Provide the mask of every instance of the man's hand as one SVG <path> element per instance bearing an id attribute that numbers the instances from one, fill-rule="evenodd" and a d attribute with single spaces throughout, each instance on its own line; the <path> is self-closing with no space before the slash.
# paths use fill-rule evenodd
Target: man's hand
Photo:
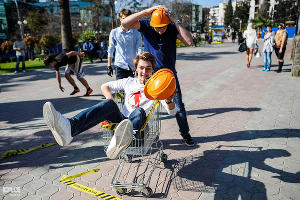
<path id="1" fill-rule="evenodd" d="M 63 93 L 65 89 L 61 86 L 59 86 L 59 88 Z"/>
<path id="2" fill-rule="evenodd" d="M 113 73 L 113 70 L 111 66 L 107 66 L 107 74 L 112 77 Z"/>

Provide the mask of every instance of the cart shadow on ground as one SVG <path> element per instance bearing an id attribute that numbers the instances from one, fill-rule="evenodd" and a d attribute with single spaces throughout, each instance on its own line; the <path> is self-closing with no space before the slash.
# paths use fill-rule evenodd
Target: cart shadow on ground
<path id="1" fill-rule="evenodd" d="M 160 179 L 164 179 L 165 183 L 160 185 L 164 185 L 164 190 L 159 192 L 156 189 L 153 196 L 157 198 L 167 197 L 170 187 L 174 187 L 178 191 L 189 191 L 199 193 L 211 193 L 214 197 L 215 200 L 224 199 L 229 199 L 233 200 L 244 199 L 267 200 L 267 196 L 266 187 L 264 183 L 264 179 L 252 173 L 253 168 L 265 171 L 269 173 L 273 173 L 277 174 L 271 178 L 275 180 L 292 183 L 300 183 L 300 172 L 294 173 L 287 172 L 273 167 L 265 163 L 265 159 L 271 159 L 292 156 L 288 151 L 280 149 L 270 149 L 264 150 L 260 147 L 237 146 L 239 147 L 230 146 L 236 150 L 222 149 L 208 150 L 203 152 L 203 154 L 191 156 L 174 160 L 169 160 L 164 167 L 169 170 L 168 174 L 168 178 L 161 176 Z M 163 180 L 157 180 L 157 183 L 161 182 Z M 248 151 L 249 147 L 253 151 Z"/>

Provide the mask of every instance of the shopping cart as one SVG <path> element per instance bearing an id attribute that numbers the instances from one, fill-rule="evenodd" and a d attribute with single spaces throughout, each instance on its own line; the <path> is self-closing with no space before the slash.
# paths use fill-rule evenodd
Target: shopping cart
<path id="1" fill-rule="evenodd" d="M 132 191 L 137 191 L 141 192 L 144 197 L 150 197 L 153 193 L 152 189 L 149 186 L 153 173 L 158 164 L 161 162 L 165 163 L 167 160 L 167 155 L 163 151 L 163 144 L 159 139 L 161 127 L 160 115 L 161 105 L 159 101 L 155 101 L 147 115 L 147 119 L 143 127 L 139 133 L 135 133 L 131 145 L 127 149 L 122 152 L 118 159 L 118 165 L 116 169 L 111 182 L 111 186 L 116 189 L 116 192 L 120 195 L 128 193 Z M 101 122 L 101 126 L 103 129 L 106 149 L 113 135 L 113 132 L 117 124 L 113 124 L 106 122 Z M 115 96 L 118 102 L 117 95 Z M 117 105 L 121 106 L 120 104 Z"/>

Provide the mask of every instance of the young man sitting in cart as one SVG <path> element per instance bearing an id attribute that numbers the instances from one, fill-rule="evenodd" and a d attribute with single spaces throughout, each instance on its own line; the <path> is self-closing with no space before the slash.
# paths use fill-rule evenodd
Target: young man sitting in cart
<path id="1" fill-rule="evenodd" d="M 113 123 L 119 123 L 111 140 L 106 152 L 107 156 L 111 159 L 117 158 L 121 153 L 125 149 L 130 145 L 133 137 L 133 133 L 138 133 L 143 126 L 147 118 L 146 114 L 147 112 L 155 101 L 147 98 L 144 93 L 144 84 L 148 78 L 152 75 L 156 65 L 154 56 L 148 52 L 144 52 L 144 53 L 137 55 L 134 60 L 134 64 L 137 76 L 134 78 L 130 77 L 105 83 L 101 87 L 102 92 L 106 99 L 68 119 L 56 110 L 51 102 L 47 102 L 44 104 L 43 111 L 44 119 L 55 139 L 60 146 L 65 146 L 71 143 L 73 137 L 97 125 L 103 121 L 109 121 Z M 113 100 L 112 91 L 117 91 L 120 90 L 124 90 L 125 94 L 124 110 L 122 114 L 117 105 Z M 160 100 L 163 106 L 170 115 L 175 115 L 176 113 L 175 105 L 173 101 L 175 95 L 175 91 L 172 95 L 164 100 Z"/>

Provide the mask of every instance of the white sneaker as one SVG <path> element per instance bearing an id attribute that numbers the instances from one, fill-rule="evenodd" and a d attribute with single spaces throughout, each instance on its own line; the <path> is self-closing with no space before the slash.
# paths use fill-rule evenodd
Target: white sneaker
<path id="1" fill-rule="evenodd" d="M 125 149 L 131 144 L 133 132 L 133 127 L 131 121 L 127 119 L 121 121 L 117 127 L 111 140 L 106 152 L 108 158 L 112 159 L 116 159 L 121 153 L 124 149 Z"/>
<path id="2" fill-rule="evenodd" d="M 63 116 L 57 111 L 55 109 L 52 103 L 47 101 L 44 105 L 43 109 L 43 113 L 44 119 L 46 123 L 51 131 L 56 141 L 60 146 L 64 146 L 69 144 L 72 140 L 73 138 L 71 135 L 71 126 L 70 122 L 67 118 Z"/>

